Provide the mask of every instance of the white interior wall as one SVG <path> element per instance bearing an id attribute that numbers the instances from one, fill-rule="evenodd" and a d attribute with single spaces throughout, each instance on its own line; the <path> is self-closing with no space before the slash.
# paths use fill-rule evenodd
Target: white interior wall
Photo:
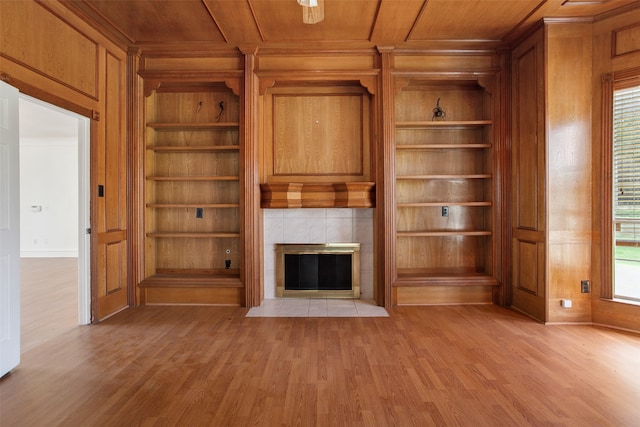
<path id="1" fill-rule="evenodd" d="M 78 120 L 25 99 L 20 99 L 20 185 L 21 257 L 78 257 L 78 148 Z"/>
<path id="2" fill-rule="evenodd" d="M 57 138 L 21 138 L 20 145 L 21 217 L 21 257 L 78 257 L 78 153 L 77 140 Z"/>

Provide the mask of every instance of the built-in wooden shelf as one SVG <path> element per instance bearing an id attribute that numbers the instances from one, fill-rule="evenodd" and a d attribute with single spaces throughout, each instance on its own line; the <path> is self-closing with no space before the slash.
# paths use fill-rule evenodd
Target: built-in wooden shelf
<path id="1" fill-rule="evenodd" d="M 488 179 L 492 178 L 492 174 L 421 174 L 419 175 L 404 175 L 396 176 L 396 180 L 417 180 L 440 179 L 444 180 L 461 179 Z"/>
<path id="2" fill-rule="evenodd" d="M 269 183 L 261 184 L 261 208 L 370 208 L 375 207 L 375 184 L 370 182 L 311 183 Z"/>
<path id="3" fill-rule="evenodd" d="M 413 202 L 397 203 L 396 206 L 399 207 L 430 207 L 451 206 L 474 207 L 483 207 L 492 206 L 492 202 L 488 201 L 479 201 L 461 202 L 440 201 L 436 202 Z"/>
<path id="4" fill-rule="evenodd" d="M 221 74 L 216 76 L 206 74 L 185 76 L 178 72 L 160 76 L 145 74 L 145 89 L 155 89 L 146 92 L 145 179 L 145 277 L 140 283 L 140 304 L 242 305 L 245 295 L 240 267 L 244 262 L 242 239 L 245 230 L 240 213 L 244 199 L 244 188 L 239 185 L 243 161 L 241 153 L 240 127 L 240 75 Z M 203 209 L 210 209 L 209 213 L 203 213 Z"/>
<path id="5" fill-rule="evenodd" d="M 435 143 L 433 144 L 412 144 L 396 145 L 396 150 L 420 150 L 443 149 L 478 149 L 491 148 L 491 144 L 474 144 L 470 143 L 466 144 L 445 144 Z"/>
<path id="6" fill-rule="evenodd" d="M 468 121 L 397 121 L 395 124 L 396 128 L 401 129 L 438 128 L 449 128 L 456 129 L 471 128 L 487 126 L 492 124 L 492 120 L 472 120 Z"/>
<path id="7" fill-rule="evenodd" d="M 500 285 L 499 281 L 494 277 L 485 273 L 448 271 L 437 272 L 421 269 L 398 269 L 398 279 L 393 286 L 440 286 L 444 285 L 459 286 L 496 286 Z"/>
<path id="8" fill-rule="evenodd" d="M 153 145 L 146 148 L 158 153 L 185 153 L 204 152 L 202 153 L 211 152 L 232 152 L 239 151 L 239 145 L 219 145 L 181 146 L 163 145 L 161 146 L 157 145 Z"/>
<path id="9" fill-rule="evenodd" d="M 398 237 L 427 237 L 450 236 L 492 236 L 492 231 L 476 230 L 433 230 L 431 231 L 398 231 L 397 234 Z"/>
<path id="10" fill-rule="evenodd" d="M 147 237 L 164 238 L 236 238 L 240 237 L 240 232 L 150 232 L 146 233 Z"/>
<path id="11" fill-rule="evenodd" d="M 154 208 L 160 208 L 158 209 L 167 208 L 211 208 L 215 209 L 234 208 L 239 208 L 240 204 L 238 203 L 180 203 L 147 203 L 145 207 Z"/>
<path id="12" fill-rule="evenodd" d="M 393 284 L 392 298 L 397 305 L 443 304 L 452 303 L 485 303 L 491 301 L 495 286 L 500 285 L 493 272 L 494 247 L 494 184 L 493 121 L 488 116 L 493 113 L 490 92 L 479 84 L 459 84 L 453 80 L 444 85 L 440 81 L 416 80 L 410 90 L 402 90 L 396 95 L 395 110 L 395 186 L 395 259 L 397 276 Z M 430 120 L 430 114 L 417 110 L 414 106 L 427 104 L 433 100 L 442 100 L 447 120 Z M 446 206 L 451 208 L 444 218 L 439 209 Z"/>
<path id="13" fill-rule="evenodd" d="M 162 122 L 154 122 L 152 123 L 147 123 L 147 127 L 154 129 L 156 131 L 164 131 L 168 132 L 173 131 L 175 132 L 180 131 L 191 131 L 222 130 L 230 130 L 239 129 L 239 122 L 215 122 L 193 123 L 184 123 L 174 122 L 170 123 Z"/>
<path id="14" fill-rule="evenodd" d="M 242 287 L 242 283 L 240 280 L 239 270 L 235 269 L 230 269 L 217 272 L 205 273 L 190 273 L 186 272 L 174 273 L 162 273 L 149 276 L 139 283 L 140 286 L 166 287 L 173 287 L 177 286 L 186 287 Z"/>
<path id="15" fill-rule="evenodd" d="M 240 176 L 174 176 L 170 177 L 166 176 L 150 176 L 145 179 L 155 181 L 238 181 Z"/>

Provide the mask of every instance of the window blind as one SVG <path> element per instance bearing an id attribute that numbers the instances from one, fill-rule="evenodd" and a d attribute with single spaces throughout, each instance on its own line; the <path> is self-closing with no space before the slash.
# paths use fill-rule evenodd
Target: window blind
<path id="1" fill-rule="evenodd" d="M 613 110 L 613 170 L 614 220 L 616 228 L 616 240 L 640 241 L 640 86 L 614 91 Z"/>

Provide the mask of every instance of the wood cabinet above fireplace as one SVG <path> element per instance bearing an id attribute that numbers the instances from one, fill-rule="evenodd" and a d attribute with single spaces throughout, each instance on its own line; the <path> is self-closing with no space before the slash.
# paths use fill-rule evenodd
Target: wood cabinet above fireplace
<path id="1" fill-rule="evenodd" d="M 261 186 L 262 194 L 261 206 L 267 208 L 324 207 L 371 207 L 375 205 L 373 178 L 371 130 L 372 96 L 366 88 L 354 83 L 325 83 L 308 84 L 297 83 L 273 87 L 267 90 L 264 96 L 264 138 Z"/>

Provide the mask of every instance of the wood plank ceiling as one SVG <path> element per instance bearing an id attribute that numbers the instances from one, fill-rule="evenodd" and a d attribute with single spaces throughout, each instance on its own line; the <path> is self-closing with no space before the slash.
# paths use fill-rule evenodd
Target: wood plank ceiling
<path id="1" fill-rule="evenodd" d="M 619 9 L 638 6 L 638 0 L 324 0 L 324 20 L 316 24 L 303 24 L 302 19 L 302 7 L 294 0 L 70 0 L 67 4 L 86 19 L 109 30 L 120 41 L 130 46 L 146 46 L 205 45 L 210 48 L 233 48 L 244 45 L 255 45 L 265 47 L 287 47 L 304 45 L 314 47 L 348 48 L 387 45 L 406 48 L 443 47 L 493 48 L 514 42 L 543 18 L 590 20 L 605 16 Z"/>

